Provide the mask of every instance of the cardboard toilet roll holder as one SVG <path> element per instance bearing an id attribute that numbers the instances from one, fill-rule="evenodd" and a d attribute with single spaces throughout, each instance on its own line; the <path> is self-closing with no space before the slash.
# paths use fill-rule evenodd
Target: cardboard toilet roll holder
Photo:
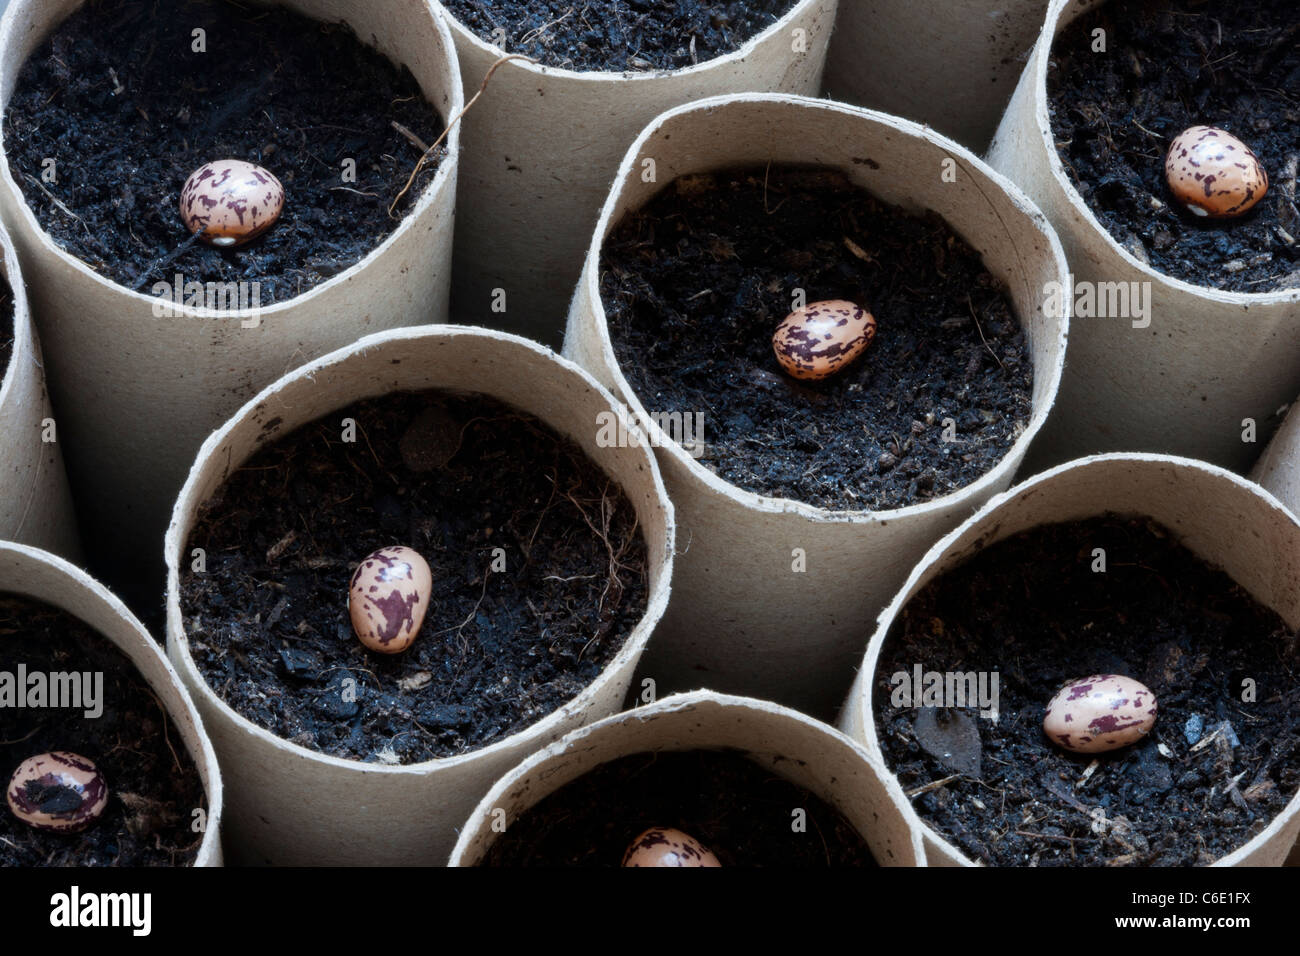
<path id="1" fill-rule="evenodd" d="M 879 742 L 874 713 L 875 676 L 885 640 L 907 602 L 932 581 L 993 544 L 1040 525 L 1081 520 L 1111 512 L 1148 516 L 1168 528 L 1187 548 L 1226 573 L 1257 600 L 1280 615 L 1290 628 L 1300 627 L 1300 521 L 1269 494 L 1231 472 L 1202 462 L 1160 455 L 1116 454 L 1091 457 L 1053 468 L 989 501 L 982 509 L 932 547 L 882 614 L 840 718 L 840 728 L 864 745 L 872 759 L 888 767 Z M 1300 791 L 1259 835 L 1213 863 L 1217 866 L 1274 866 L 1283 864 L 1300 830 Z M 977 865 L 918 815 L 906 798 L 894 807 L 895 813 L 920 830 L 929 865 Z"/>
<path id="2" fill-rule="evenodd" d="M 1300 513 L 1300 401 L 1295 401 L 1250 473 L 1251 478 L 1273 494 L 1294 512 Z"/>
<path id="3" fill-rule="evenodd" d="M 0 592 L 21 595 L 50 605 L 77 617 L 125 655 L 157 697 L 195 765 L 206 796 L 206 819 L 194 866 L 221 866 L 222 858 L 223 785 L 217 759 L 190 696 L 159 645 L 119 599 L 83 571 L 56 555 L 14 542 L 0 541 Z M 180 814 L 189 827 L 193 808 L 183 807 Z M 5 637 L 9 641 L 23 641 L 22 635 Z"/>
<path id="4" fill-rule="evenodd" d="M 681 546 L 672 602 L 643 666 L 664 693 L 705 684 L 715 690 L 770 699 L 818 715 L 833 716 L 843 698 L 875 617 L 926 548 L 1009 482 L 1051 408 L 1061 373 L 1069 318 L 1043 314 L 1047 284 L 1067 282 L 1065 259 L 1047 221 L 1015 187 L 957 144 L 908 121 L 831 102 L 771 94 L 737 94 L 679 107 L 658 117 L 632 145 L 621 165 L 596 229 L 570 315 L 564 351 L 617 394 L 654 442 L 678 516 Z M 1005 282 L 1034 362 L 1033 409 L 1023 433 L 996 467 L 968 486 L 930 502 L 882 512 L 828 511 L 797 501 L 762 496 L 723 482 L 662 431 L 628 383 L 613 351 L 599 289 L 601 245 L 619 221 L 681 175 L 770 162 L 833 166 L 884 200 L 914 212 L 932 208 L 981 254 L 990 272 Z M 807 573 L 792 573 L 792 548 L 805 548 Z M 657 182 L 642 182 L 642 157 L 654 157 Z M 944 183 L 941 173 L 951 159 L 957 181 Z"/>
<path id="5" fill-rule="evenodd" d="M 77 526 L 58 437 L 58 428 L 46 388 L 40 347 L 28 307 L 26 291 L 17 257 L 7 232 L 0 230 L 0 266 L 12 292 L 13 342 L 7 367 L 0 369 L 0 539 L 20 542 L 74 559 L 81 555 Z"/>
<path id="6" fill-rule="evenodd" d="M 623 153 L 643 126 L 662 111 L 707 96 L 744 90 L 764 90 L 817 95 L 838 0 L 798 0 L 785 16 L 734 51 L 673 72 L 579 72 L 514 59 L 499 65 L 481 99 L 465 117 L 454 267 L 453 320 L 525 334 L 558 348 L 568 307 L 595 221 Z M 472 95 L 504 52 L 446 13 L 460 60 L 464 88 Z"/>
<path id="7" fill-rule="evenodd" d="M 236 861 L 277 865 L 443 865 L 455 840 L 455 829 L 496 779 L 523 757 L 580 725 L 619 710 L 639 658 L 668 601 L 673 562 L 674 517 L 653 457 L 645 446 L 601 447 L 597 415 L 616 411 L 612 396 L 580 369 L 533 342 L 498 332 L 442 325 L 436 329 L 392 331 L 371 336 L 298 369 L 262 391 L 205 442 L 176 504 L 167 539 L 167 652 L 198 703 L 227 777 L 227 849 Z M 255 452 L 301 426 L 360 400 L 396 392 L 437 388 L 481 393 L 527 411 L 573 441 L 623 489 L 632 504 L 648 548 L 648 604 L 620 652 L 580 694 L 532 726 L 461 755 L 394 767 L 331 756 L 290 743 L 248 720 L 225 703 L 205 681 L 190 652 L 180 608 L 180 568 L 189 568 L 188 540 L 200 506 Z"/>
<path id="8" fill-rule="evenodd" d="M 920 121 L 980 154 L 987 147 L 1044 20 L 1048 0 L 846 0 L 841 5 L 829 48 L 824 91 L 832 98 Z"/>
<path id="9" fill-rule="evenodd" d="M 1056 412 L 1030 458 L 1030 467 L 1040 468 L 1086 454 L 1110 451 L 1150 451 L 1198 458 L 1238 470 L 1246 470 L 1259 447 L 1242 441 L 1243 421 L 1250 418 L 1262 432 L 1276 410 L 1300 393 L 1300 288 L 1262 293 L 1227 292 L 1170 277 L 1139 261 L 1110 235 L 1069 180 L 1056 147 L 1048 112 L 1047 79 L 1052 44 L 1062 29 L 1084 12 L 1098 8 L 1092 0 L 1052 0 L 1045 24 L 987 155 L 988 163 L 1019 185 L 1040 207 L 1059 234 L 1076 281 L 1095 283 L 1150 283 L 1149 326 L 1139 327 L 1146 318 L 1081 318 L 1073 323 L 1069 357 Z"/>
<path id="10" fill-rule="evenodd" d="M 860 746 L 830 727 L 795 711 L 764 701 L 720 695 L 710 691 L 695 691 L 673 696 L 613 716 L 573 732 L 522 762 L 498 780 L 466 819 L 448 865 L 477 866 L 500 834 L 493 827 L 504 809 L 506 828 L 545 797 L 604 763 L 632 754 L 713 749 L 738 752 L 768 771 L 811 792 L 840 813 L 863 838 L 881 866 L 925 866 L 917 831 L 891 811 L 894 801 L 905 799 L 895 779 L 886 777 Z"/>
<path id="11" fill-rule="evenodd" d="M 1250 473 L 1250 478 L 1276 497 L 1294 513 L 1300 514 L 1300 402 L 1293 402 L 1289 411 Z M 1287 865 L 1300 866 L 1300 835 Z"/>
<path id="12" fill-rule="evenodd" d="M 161 585 L 160 547 L 172 502 L 201 441 L 256 391 L 294 367 L 377 330 L 446 321 L 453 211 L 460 146 L 458 125 L 444 140 L 447 151 L 433 180 L 391 235 L 353 266 L 304 294 L 255 310 L 220 311 L 179 306 L 174 317 L 155 317 L 156 298 L 109 281 L 63 250 L 45 233 L 23 197 L 23 172 L 0 162 L 0 212 L 12 233 L 29 285 L 71 479 L 87 536 L 105 571 L 123 576 L 117 587 L 128 598 L 153 599 Z M 453 41 L 442 18 L 428 3 L 405 0 L 285 0 L 283 6 L 323 21 L 348 21 L 360 39 L 409 69 L 445 123 L 461 111 L 463 99 Z M 11 0 L 0 24 L 0 106 L 7 105 L 27 57 L 82 0 Z"/>

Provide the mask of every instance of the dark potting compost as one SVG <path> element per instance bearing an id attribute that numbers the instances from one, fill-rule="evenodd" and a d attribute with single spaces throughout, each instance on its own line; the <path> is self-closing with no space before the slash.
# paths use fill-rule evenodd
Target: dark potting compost
<path id="1" fill-rule="evenodd" d="M 758 765 L 739 752 L 700 750 L 680 752 L 639 753 L 605 763 L 546 797 L 509 824 L 504 832 L 489 848 L 482 866 L 619 866 L 629 844 L 644 831 L 654 826 L 680 829 L 705 845 L 723 866 L 776 867 L 875 866 L 867 844 L 839 812 L 813 794 Z M 806 830 L 798 831 L 791 825 L 796 808 L 806 811 Z"/>
<path id="2" fill-rule="evenodd" d="M 206 812 L 206 799 L 198 771 L 180 735 L 150 687 L 122 652 L 73 615 L 29 598 L 0 593 L 0 669 L 26 706 L 17 706 L 17 696 L 0 707 L 0 768 L 5 786 L 16 768 L 29 757 L 52 751 L 72 751 L 95 762 L 107 783 L 110 798 L 102 815 L 84 831 L 72 833 L 36 830 L 18 819 L 7 806 L 0 808 L 0 866 L 175 866 L 192 864 L 204 835 L 193 828 Z M 51 696 L 57 684 L 51 675 L 80 673 L 81 707 L 63 707 Z M 94 689 L 94 674 L 102 674 L 101 692 Z"/>
<path id="3" fill-rule="evenodd" d="M 680 69 L 730 53 L 786 15 L 798 0 L 676 0 L 671 5 L 650 0 L 605 0 L 590 5 L 558 0 L 444 0 L 448 11 L 486 42 L 499 45 L 507 52 L 528 55 L 546 65 L 577 71 L 615 71 L 636 72 Z"/>
<path id="4" fill-rule="evenodd" d="M 390 235 L 437 172 L 437 157 L 431 157 L 389 217 L 388 207 L 401 194 L 422 153 L 394 124 L 428 145 L 434 142 L 445 126 L 410 73 L 363 44 L 344 24 L 324 24 L 283 9 L 208 0 L 182 0 L 165 6 L 131 0 L 90 0 L 63 22 L 23 65 L 5 116 L 5 145 L 10 171 L 43 229 L 65 250 L 108 279 L 147 293 L 180 273 L 187 282 L 259 282 L 260 305 L 268 305 L 303 293 L 356 263 Z M 196 241 L 172 257 L 190 237 L 177 206 L 188 175 L 207 162 L 225 159 L 247 160 L 271 171 L 283 183 L 288 197 L 279 223 L 249 245 L 221 250 Z M 202 51 L 196 51 L 195 29 L 205 31 Z M 355 181 L 344 176 L 348 160 L 355 162 Z"/>
<path id="5" fill-rule="evenodd" d="M 648 598 L 647 549 L 627 496 L 578 447 L 531 416 L 483 396 L 419 391 L 363 401 L 297 429 L 256 453 L 202 507 L 185 552 L 204 548 L 206 568 L 182 573 L 181 605 L 193 658 L 213 691 L 247 719 L 298 745 L 339 757 L 394 764 L 416 762 L 471 751 L 537 722 L 579 694 L 615 656 L 644 613 Z M 409 650 L 392 655 L 370 651 L 355 637 L 348 611 L 349 581 L 359 562 L 376 549 L 400 544 L 420 552 L 433 573 L 432 597 L 420 632 Z M 355 421 L 355 441 L 345 441 L 344 419 Z"/>
<path id="6" fill-rule="evenodd" d="M 694 438 L 701 463 L 725 480 L 753 492 L 839 510 L 884 510 L 937 498 L 975 481 L 998 463 L 1023 431 L 1031 413 L 1032 359 L 1004 287 L 984 267 L 979 256 L 937 214 L 913 215 L 879 200 L 835 170 L 777 166 L 681 178 L 616 226 L 604 243 L 600 289 L 616 358 L 631 387 L 651 416 L 675 413 L 703 428 Z M 866 354 L 828 380 L 798 381 L 785 375 L 773 352 L 772 334 L 795 305 L 795 290 L 803 290 L 807 303 L 846 299 L 873 313 L 879 328 Z"/>
<path id="7" fill-rule="evenodd" d="M 1148 519 L 1112 515 L 1075 523 L 1043 526 L 996 543 L 923 588 L 907 605 L 888 635 L 875 675 L 876 725 L 885 757 L 922 818 L 972 859 L 996 865 L 1206 865 L 1241 846 L 1270 823 L 1300 787 L 1300 688 L 1296 637 L 1278 617 Z M 1048 702 L 1066 682 L 1095 674 L 1121 674 L 1142 682 L 1156 695 L 1158 711 L 1152 732 L 1132 746 L 1096 754 L 1069 753 L 1050 742 L 1041 727 Z M 914 675 L 917 664 L 926 672 L 999 674 L 997 721 L 980 716 L 976 707 L 909 707 L 898 674 Z M 1097 548 L 1104 549 L 1105 571 L 1093 571 Z"/>
<path id="8" fill-rule="evenodd" d="M 1197 0 L 1113 0 L 1078 18 L 1056 37 L 1047 78 L 1053 136 L 1068 177 L 1114 240 L 1161 272 L 1193 284 L 1255 294 L 1300 286 L 1300 214 L 1296 202 L 1297 164 L 1300 160 L 1300 28 L 1293 0 L 1257 0 L 1232 7 L 1231 16 Z M 1198 217 L 1174 200 L 1165 181 L 1164 162 L 1171 141 L 1186 128 L 1198 125 L 1219 126 L 1242 140 L 1258 155 L 1270 179 L 1269 191 L 1255 207 L 1239 218 L 1217 220 Z M 1105 31 L 1106 52 L 1093 52 L 1098 29 Z"/>

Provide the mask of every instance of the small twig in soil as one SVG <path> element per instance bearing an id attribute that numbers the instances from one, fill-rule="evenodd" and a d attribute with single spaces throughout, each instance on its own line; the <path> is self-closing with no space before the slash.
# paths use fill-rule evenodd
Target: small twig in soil
<path id="1" fill-rule="evenodd" d="M 422 153 L 427 153 L 430 148 L 421 138 L 408 128 L 395 120 L 391 122 L 392 127 L 416 147 Z"/>
<path id="2" fill-rule="evenodd" d="M 968 294 L 968 306 L 982 341 L 988 351 L 995 359 L 1000 368 L 1005 372 L 1006 370 L 1004 363 L 997 355 L 989 344 L 983 332 L 981 324 L 975 310 L 970 296 Z"/>
<path id="3" fill-rule="evenodd" d="M 530 31 L 520 38 L 518 45 L 524 47 L 535 41 L 540 40 L 546 31 L 562 22 L 566 19 L 574 12 L 574 8 L 570 7 L 561 16 Z M 617 17 L 617 7 L 615 7 L 615 14 Z"/>
<path id="4" fill-rule="evenodd" d="M 846 235 L 843 239 L 844 245 L 852 255 L 865 262 L 872 262 L 874 258 L 847 236 Z"/>
<path id="5" fill-rule="evenodd" d="M 1017 835 L 1031 839 L 1043 840 L 1045 841 L 1067 843 L 1073 848 L 1077 838 L 1065 836 L 1059 836 L 1036 833 L 1017 829 L 1013 832 Z"/>
<path id="6" fill-rule="evenodd" d="M 150 263 L 142 270 L 138 279 L 131 287 L 131 291 L 138 291 L 147 283 L 149 279 L 157 270 L 166 268 L 192 246 L 207 229 L 205 228 L 191 235 L 170 252 Z"/>
<path id="7" fill-rule="evenodd" d="M 1190 749 L 1189 753 L 1197 753 L 1205 748 L 1215 741 L 1218 737 L 1222 735 L 1224 727 L 1221 723 L 1214 731 L 1202 739 Z"/>
<path id="8" fill-rule="evenodd" d="M 153 698 L 160 711 L 163 730 L 164 740 L 173 757 L 176 769 L 179 773 L 182 769 L 182 765 L 176 752 L 170 740 L 168 729 L 169 719 L 166 710 L 161 701 L 151 689 L 150 694 Z"/>
<path id="9" fill-rule="evenodd" d="M 933 790 L 941 788 L 954 781 L 961 778 L 962 774 L 953 774 L 951 776 L 934 781 L 913 789 L 906 792 L 906 797 L 913 798 Z"/>
<path id="10" fill-rule="evenodd" d="M 770 159 L 765 170 L 763 199 L 764 205 L 764 210 L 767 215 L 771 215 L 778 211 L 790 197 L 786 196 L 775 207 L 769 208 L 767 196 L 771 164 Z"/>
<path id="11" fill-rule="evenodd" d="M 1155 139 L 1162 141 L 1166 138 L 1150 130 L 1143 126 L 1134 118 L 1133 125 L 1135 126 L 1143 132 Z"/>
<path id="12" fill-rule="evenodd" d="M 26 174 L 26 178 L 35 185 L 63 212 L 72 218 L 80 222 L 82 219 L 70 209 L 51 192 L 45 186 L 40 180 L 30 174 Z"/>
<path id="13" fill-rule="evenodd" d="M 0 746 L 9 746 L 24 742 L 29 739 L 42 729 L 42 725 L 39 724 L 23 737 L 17 739 L 0 741 Z"/>
<path id="14" fill-rule="evenodd" d="M 445 129 L 421 156 L 412 171 L 407 182 L 388 208 L 388 215 L 393 219 L 393 210 L 411 188 L 416 178 L 434 151 L 449 134 L 451 130 L 482 95 L 496 70 L 507 61 L 517 59 L 533 63 L 538 60 L 522 54 L 509 54 L 498 59 L 490 66 L 477 92 L 448 123 Z"/>
<path id="15" fill-rule="evenodd" d="M 609 496 L 607 483 L 601 494 L 601 527 L 597 527 L 587 512 L 573 495 L 566 491 L 564 495 L 573 505 L 583 520 L 605 545 L 609 558 L 608 578 L 597 606 L 598 617 L 603 613 L 605 600 L 614 584 L 618 584 L 621 593 L 622 586 L 618 579 L 618 571 L 625 567 L 620 560 L 635 535 L 636 525 L 632 529 L 619 551 L 615 551 L 608 537 L 611 520 L 615 508 Z"/>
<path id="16" fill-rule="evenodd" d="M 1100 765 L 1100 759 L 1094 759 L 1085 770 L 1080 778 L 1075 785 L 1076 789 L 1082 789 L 1088 782 Z"/>
<path id="17" fill-rule="evenodd" d="M 489 568 L 485 574 L 480 595 L 474 606 L 464 620 L 458 625 L 435 632 L 433 636 L 440 636 L 455 631 L 458 639 L 462 638 L 463 629 L 475 618 L 484 599 L 489 578 L 493 572 Z M 468 649 L 462 639 L 461 646 L 462 653 L 466 653 Z"/>
<path id="18" fill-rule="evenodd" d="M 558 474 L 553 468 L 550 480 L 552 488 L 550 496 L 538 517 L 539 518 L 525 549 L 525 554 L 526 558 L 531 559 L 531 555 L 532 547 L 538 532 L 553 501 L 554 501 L 558 480 Z"/>

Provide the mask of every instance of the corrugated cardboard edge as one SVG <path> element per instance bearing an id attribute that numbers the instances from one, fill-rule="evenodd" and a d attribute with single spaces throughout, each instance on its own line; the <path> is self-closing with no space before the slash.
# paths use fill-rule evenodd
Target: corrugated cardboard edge
<path id="1" fill-rule="evenodd" d="M 507 827 L 536 803 L 578 777 L 611 760 L 636 753 L 701 749 L 739 750 L 762 767 L 810 791 L 837 810 L 856 828 L 882 866 L 921 866 L 926 865 L 918 831 L 893 811 L 895 801 L 904 799 L 898 785 L 862 747 L 838 731 L 799 712 L 768 702 L 699 690 L 672 696 L 613 716 L 573 732 L 522 762 L 496 782 L 466 821 L 449 862 L 449 866 L 477 866 L 499 834 L 492 828 L 503 809 Z"/>
<path id="2" fill-rule="evenodd" d="M 529 340 L 481 329 L 443 326 L 379 333 L 308 364 L 265 389 L 205 442 L 176 504 L 167 539 L 167 651 L 198 702 L 228 773 L 228 847 L 239 855 L 277 864 L 443 864 L 454 840 L 454 829 L 486 789 L 514 762 L 580 724 L 619 710 L 634 668 L 669 599 L 675 536 L 674 514 L 652 455 L 644 447 L 598 448 L 596 414 L 614 408 L 613 397 L 581 369 Z M 570 437 L 622 486 L 635 508 L 649 548 L 649 591 L 646 611 L 617 656 L 580 695 L 530 727 L 467 754 L 415 764 L 388 766 L 332 757 L 285 741 L 238 714 L 207 686 L 190 653 L 179 602 L 180 567 L 192 560 L 185 549 L 198 507 L 250 454 L 300 425 L 361 399 L 401 390 L 439 387 L 476 391 L 498 397 L 528 411 Z"/>
<path id="3" fill-rule="evenodd" d="M 991 270 L 1006 282 L 1035 357 L 1034 410 L 1025 430 L 999 464 L 973 483 L 931 502 L 883 512 L 832 512 L 787 499 L 768 498 L 731 486 L 705 468 L 650 420 L 648 429 L 678 513 L 683 542 L 675 598 L 645 666 L 673 676 L 660 687 L 683 690 L 699 680 L 695 667 L 709 666 L 708 681 L 716 690 L 760 696 L 811 711 L 835 712 L 875 616 L 924 549 L 991 495 L 1005 488 L 1051 410 L 1064 362 L 1070 315 L 1055 320 L 1043 313 L 1045 281 L 1067 282 L 1068 271 L 1060 245 L 1045 218 L 1019 190 L 960 145 L 910 121 L 832 102 L 777 94 L 737 94 L 680 106 L 661 115 L 639 136 L 626 154 L 598 222 L 570 315 L 564 351 L 620 396 L 638 421 L 647 421 L 647 410 L 621 372 L 611 344 L 599 288 L 600 245 L 624 214 L 683 174 L 769 160 L 834 165 L 889 202 L 937 209 L 983 254 Z M 791 547 L 806 548 L 807 575 L 791 574 Z M 656 183 L 641 181 L 641 157 L 656 159 Z M 955 160 L 957 183 L 941 182 L 942 159 Z M 975 223 L 987 234 L 978 236 L 962 226 Z"/>
<path id="4" fill-rule="evenodd" d="M 222 865 L 221 826 L 223 815 L 223 783 L 216 756 L 192 699 L 160 647 L 128 609 L 109 591 L 77 567 L 55 555 L 25 545 L 0 541 L 0 591 L 29 596 L 73 614 L 124 653 L 157 695 L 195 764 L 207 798 L 205 830 L 193 865 L 198 866 L 218 866 Z M 178 808 L 186 826 L 190 826 L 192 808 Z"/>
<path id="5" fill-rule="evenodd" d="M 881 651 L 891 626 L 907 602 L 930 581 L 997 541 L 1037 525 L 1093 517 L 1108 511 L 1147 514 L 1173 531 L 1189 549 L 1221 568 L 1264 605 L 1273 609 L 1292 627 L 1300 627 L 1300 521 L 1267 492 L 1224 469 L 1198 461 L 1161 455 L 1116 454 L 1086 458 L 1050 469 L 996 497 L 932 547 L 879 618 L 859 673 L 840 717 L 839 728 L 864 745 L 873 759 L 887 766 L 877 737 L 872 696 Z M 1212 865 L 1280 866 L 1295 843 L 1300 826 L 1300 795 L 1299 791 L 1263 832 Z M 898 809 L 921 831 L 930 865 L 976 865 L 915 813 L 909 799 Z"/>

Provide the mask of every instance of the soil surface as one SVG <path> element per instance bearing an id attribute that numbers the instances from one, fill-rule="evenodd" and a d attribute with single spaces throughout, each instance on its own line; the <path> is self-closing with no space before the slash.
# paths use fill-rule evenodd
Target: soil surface
<path id="1" fill-rule="evenodd" d="M 390 217 L 387 210 L 406 184 L 422 152 L 392 124 L 399 123 L 428 145 L 443 131 L 443 122 L 406 68 L 399 69 L 342 25 L 326 25 L 277 8 L 204 0 L 177 0 L 162 14 L 153 0 L 91 0 L 62 23 L 23 65 L 5 117 L 5 144 L 11 172 L 38 220 L 60 246 L 112 281 L 150 293 L 180 272 L 187 282 L 259 281 L 261 306 L 299 295 L 349 267 L 384 241 L 437 171 L 436 157 L 427 163 Z M 220 250 L 190 239 L 178 211 L 179 194 L 189 174 L 210 160 L 244 159 L 266 167 L 283 182 L 288 196 L 279 223 L 247 246 Z M 206 30 L 206 52 L 195 52 L 193 30 Z M 355 181 L 343 179 L 347 159 L 355 160 Z M 46 181 L 47 159 L 53 159 L 54 182 Z"/>
<path id="2" fill-rule="evenodd" d="M 1295 201 L 1300 146 L 1300 28 L 1294 0 L 1256 0 L 1227 9 L 1195 0 L 1112 0 L 1068 26 L 1056 40 L 1047 80 L 1052 129 L 1068 177 L 1116 241 L 1163 273 L 1199 285 L 1252 294 L 1300 286 L 1300 212 Z M 1194 124 L 1226 128 L 1256 152 L 1270 177 L 1269 193 L 1250 211 L 1237 219 L 1209 220 L 1193 215 L 1174 200 L 1165 181 L 1164 162 L 1171 140 Z M 1106 30 L 1107 53 L 1092 53 L 1094 29 Z"/>
<path id="3" fill-rule="evenodd" d="M 615 353 L 626 378 L 651 416 L 680 411 L 684 422 L 703 422 L 702 464 L 727 481 L 756 493 L 838 510 L 885 510 L 937 498 L 973 482 L 997 464 L 1022 432 L 1030 416 L 1033 368 L 1026 341 L 1003 286 L 985 269 L 979 256 L 934 214 L 917 217 L 883 203 L 833 170 L 774 167 L 681 178 L 616 227 L 603 247 L 601 291 Z M 822 382 L 795 381 L 783 373 L 772 349 L 772 334 L 793 307 L 796 288 L 804 290 L 807 302 L 844 299 L 865 307 L 879 322 L 875 340 L 858 361 Z"/>
<path id="4" fill-rule="evenodd" d="M 617 653 L 644 613 L 647 600 L 647 550 L 630 503 L 614 482 L 577 447 L 530 416 L 484 397 L 425 392 L 397 394 L 352 405 L 295 431 L 254 455 L 206 504 L 186 547 L 206 550 L 206 571 L 182 577 L 182 610 L 194 658 L 207 681 L 226 702 L 250 720 L 303 747 L 342 757 L 389 763 L 411 763 L 473 750 L 536 722 L 579 694 Z M 428 561 L 434 580 L 433 598 L 416 643 L 399 655 L 372 653 L 354 636 L 347 609 L 349 580 L 358 563 L 373 551 L 396 543 L 412 547 Z M 343 442 L 343 419 L 356 420 L 356 441 Z"/>
<path id="5" fill-rule="evenodd" d="M 608 762 L 561 788 L 509 823 L 504 833 L 491 845 L 482 866 L 559 866 L 618 867 L 631 841 L 654 826 L 680 829 L 710 848 L 723 866 L 773 867 L 876 866 L 862 837 L 837 811 L 811 793 L 761 767 L 738 752 L 701 750 L 681 752 L 640 753 Z M 806 811 L 806 830 L 794 833 L 792 812 L 799 807 Z"/>
<path id="6" fill-rule="evenodd" d="M 12 354 L 15 337 L 14 322 L 14 299 L 12 290 L 5 278 L 0 275 L 0 382 L 2 382 L 7 372 L 10 358 Z"/>
<path id="7" fill-rule="evenodd" d="M 444 7 L 486 42 L 501 46 L 505 52 L 526 54 L 546 65 L 577 71 L 628 72 L 675 70 L 731 53 L 786 15 L 798 0 L 675 0 L 670 4 L 649 0 L 603 0 L 599 3 L 574 3 L 567 0 L 444 0 Z"/>
<path id="8" fill-rule="evenodd" d="M 154 692 L 126 657 L 99 634 L 68 613 L 24 597 L 0 593 L 0 670 L 17 678 L 20 663 L 29 675 L 74 672 L 102 673 L 102 714 L 86 718 L 87 708 L 0 707 L 0 769 L 6 789 L 13 771 L 27 758 L 50 751 L 68 750 L 94 760 L 107 783 L 110 798 L 101 818 L 81 833 L 58 833 L 35 830 L 15 817 L 7 806 L 0 808 L 0 866 L 171 866 L 192 864 L 203 835 L 193 830 L 195 809 L 206 810 L 206 799 L 196 766 Z"/>
<path id="9" fill-rule="evenodd" d="M 889 634 L 876 674 L 876 720 L 883 750 L 906 792 L 945 780 L 913 800 L 917 813 L 971 858 L 996 865 L 1205 865 L 1240 846 L 1267 826 L 1300 787 L 1300 665 L 1295 634 L 1222 572 L 1210 567 L 1147 519 L 1108 516 L 1077 523 L 1045 526 L 995 544 L 917 593 Z M 1041 728 L 1047 703 L 1063 683 L 1097 673 L 1125 674 L 1146 684 L 1157 696 L 1158 714 L 1153 730 L 1136 745 L 1096 755 L 1073 754 L 1051 744 Z M 926 671 L 999 672 L 999 720 L 978 717 L 978 708 L 901 708 L 890 676 L 919 665 Z M 1095 548 L 1105 549 L 1106 572 L 1093 572 Z"/>

